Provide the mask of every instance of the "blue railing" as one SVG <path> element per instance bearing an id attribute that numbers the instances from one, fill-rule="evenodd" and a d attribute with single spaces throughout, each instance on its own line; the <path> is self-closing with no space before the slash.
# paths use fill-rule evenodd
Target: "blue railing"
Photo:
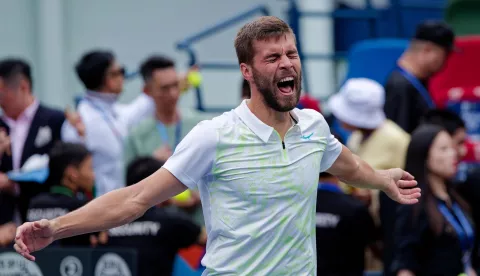
<path id="1" fill-rule="evenodd" d="M 206 63 L 198 62 L 197 54 L 192 47 L 194 43 L 196 43 L 218 33 L 220 31 L 230 27 L 248 18 L 258 14 L 265 15 L 269 15 L 268 8 L 264 5 L 260 5 L 253 8 L 205 29 L 196 34 L 186 38 L 177 43 L 177 49 L 184 51 L 189 55 L 189 66 L 195 65 L 199 66 L 202 70 L 208 69 L 223 70 L 239 70 L 239 65 L 236 63 L 230 63 L 214 62 Z M 213 112 L 224 111 L 230 108 L 205 108 L 202 98 L 201 87 L 196 88 L 197 109 L 201 111 Z"/>

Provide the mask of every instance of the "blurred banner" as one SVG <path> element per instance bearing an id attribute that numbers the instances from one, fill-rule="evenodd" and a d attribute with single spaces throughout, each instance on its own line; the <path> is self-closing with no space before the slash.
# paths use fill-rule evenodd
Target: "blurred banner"
<path id="1" fill-rule="evenodd" d="M 33 262 L 27 260 L 12 250 L 0 250 L 0 276 L 14 275 L 31 276 L 81 276 L 85 275 L 102 276 L 137 276 L 137 254 L 135 250 L 129 249 L 82 249 L 53 248 L 46 249 L 34 254 L 37 259 Z"/>

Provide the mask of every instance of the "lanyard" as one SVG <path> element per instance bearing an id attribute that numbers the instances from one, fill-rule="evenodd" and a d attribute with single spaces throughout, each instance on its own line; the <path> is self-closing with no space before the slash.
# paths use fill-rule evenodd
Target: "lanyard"
<path id="1" fill-rule="evenodd" d="M 319 183 L 318 188 L 318 190 L 323 190 L 333 192 L 339 193 L 343 193 L 341 189 L 336 185 L 330 183 L 324 182 L 323 183 Z"/>
<path id="2" fill-rule="evenodd" d="M 409 72 L 399 66 L 397 66 L 397 70 L 413 85 L 426 102 L 429 108 L 435 108 L 435 104 L 432 99 L 428 91 L 424 85 L 413 75 Z"/>
<path id="3" fill-rule="evenodd" d="M 453 215 L 447 207 L 443 202 L 438 202 L 438 208 L 440 212 L 448 222 L 452 226 L 456 233 L 460 242 L 461 248 L 464 255 L 462 259 L 465 269 L 466 273 L 471 266 L 470 259 L 470 254 L 474 244 L 474 233 L 472 227 L 457 203 L 452 204 Z"/>
<path id="4" fill-rule="evenodd" d="M 90 103 L 91 106 L 93 107 L 102 114 L 102 116 L 114 135 L 121 144 L 123 144 L 123 138 L 120 132 L 113 121 L 110 117 L 105 110 L 96 104 L 90 99 L 89 99 L 88 95 L 84 97 L 84 101 L 85 100 Z M 110 116 L 113 117 L 113 116 L 114 115 Z"/>
<path id="5" fill-rule="evenodd" d="M 161 138 L 163 142 L 168 144 L 168 133 L 165 125 L 159 121 L 157 119 L 157 123 L 156 126 Z M 173 147 L 174 150 L 179 143 L 180 143 L 181 137 L 181 129 L 182 121 L 180 120 L 176 123 L 175 128 L 175 134 L 174 149 Z"/>

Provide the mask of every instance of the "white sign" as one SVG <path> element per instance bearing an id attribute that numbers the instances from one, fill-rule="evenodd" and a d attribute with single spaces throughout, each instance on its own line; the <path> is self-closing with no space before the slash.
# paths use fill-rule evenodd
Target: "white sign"
<path id="1" fill-rule="evenodd" d="M 100 257 L 96 265 L 95 270 L 95 276 L 131 276 L 131 272 L 127 264 L 122 257 L 117 254 L 113 253 L 106 253 Z"/>
<path id="2" fill-rule="evenodd" d="M 0 253 L 0 276 L 20 275 L 31 276 L 43 276 L 42 272 L 36 263 L 27 260 L 20 255 L 16 253 L 10 252 Z"/>

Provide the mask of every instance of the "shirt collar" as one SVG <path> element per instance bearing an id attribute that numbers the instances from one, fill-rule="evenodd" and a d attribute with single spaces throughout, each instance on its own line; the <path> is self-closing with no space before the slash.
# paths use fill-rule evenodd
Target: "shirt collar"
<path id="1" fill-rule="evenodd" d="M 119 96 L 118 94 L 109 93 L 95 92 L 97 91 L 88 90 L 86 93 L 86 98 L 88 98 L 88 100 L 92 101 L 109 105 L 113 105 L 117 101 Z"/>
<path id="2" fill-rule="evenodd" d="M 264 123 L 257 117 L 253 114 L 247 105 L 247 100 L 243 100 L 241 104 L 235 110 L 235 112 L 250 130 L 256 134 L 263 142 L 267 142 L 269 139 L 274 129 Z"/>
<path id="3" fill-rule="evenodd" d="M 243 100 L 241 104 L 235 109 L 235 112 L 251 131 L 255 133 L 263 142 L 268 142 L 269 139 L 274 129 L 261 121 L 258 117 L 253 114 L 247 104 L 247 100 Z M 295 122 L 295 125 L 298 125 L 299 119 L 296 113 L 297 109 L 296 108 L 289 112 Z"/>
<path id="4" fill-rule="evenodd" d="M 38 109 L 39 105 L 39 101 L 36 99 L 35 98 L 32 104 L 31 104 L 18 116 L 17 120 L 15 120 L 5 115 L 4 113 L 3 116 L 2 116 L 5 122 L 11 127 L 10 124 L 15 122 L 24 117 L 25 118 L 29 121 L 33 120 L 33 118 L 35 115 Z"/>
<path id="5" fill-rule="evenodd" d="M 50 188 L 51 193 L 61 194 L 65 195 L 69 197 L 74 197 L 74 193 L 70 188 L 63 186 L 52 186 L 51 190 Z"/>

